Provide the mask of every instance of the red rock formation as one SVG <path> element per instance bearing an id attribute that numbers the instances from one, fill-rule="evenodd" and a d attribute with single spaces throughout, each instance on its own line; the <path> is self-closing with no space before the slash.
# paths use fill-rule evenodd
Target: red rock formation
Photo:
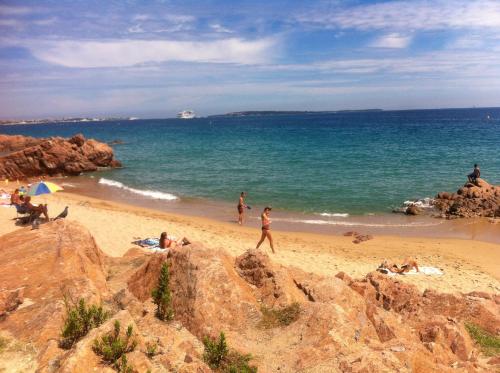
<path id="1" fill-rule="evenodd" d="M 8 309 L 0 323 L 0 329 L 24 343 L 32 342 L 37 348 L 36 364 L 39 372 L 63 372 L 112 371 L 94 353 L 91 347 L 94 339 L 111 330 L 114 320 L 120 320 L 124 329 L 131 323 L 139 341 L 138 349 L 127 354 L 130 364 L 140 371 L 210 372 L 203 360 L 202 338 L 207 335 L 215 336 L 224 330 L 229 345 L 240 352 L 253 354 L 252 364 L 258 366 L 260 372 L 490 372 L 499 362 L 494 359 L 486 360 L 475 347 L 464 327 L 464 321 L 472 322 L 495 334 L 500 333 L 500 305 L 495 302 L 495 295 L 481 292 L 466 294 L 444 294 L 429 290 L 422 293 L 414 286 L 375 272 L 355 281 L 342 272 L 334 277 L 325 277 L 278 265 L 262 252 L 250 250 L 234 260 L 223 252 L 196 245 L 173 249 L 168 255 L 143 253 L 135 249 L 122 258 L 105 258 L 87 231 L 72 221 L 58 221 L 42 225 L 39 230 L 23 229 L 0 238 L 0 304 L 6 304 Z M 63 293 L 102 303 L 112 313 L 111 320 L 92 330 L 70 350 L 61 350 L 57 344 L 64 316 Z M 150 294 L 157 281 L 161 266 L 166 260 L 169 264 L 172 299 L 175 316 L 174 321 L 167 323 L 156 319 Z M 263 330 L 261 323 L 263 306 L 277 310 L 293 302 L 300 304 L 298 319 L 286 326 Z M 157 342 L 159 355 L 146 357 L 145 342 Z"/>
<path id="2" fill-rule="evenodd" d="M 262 372 L 329 371 L 366 372 L 390 371 L 441 372 L 451 371 L 451 365 L 469 372 L 489 371 L 475 360 L 478 353 L 463 326 L 463 321 L 472 321 L 493 332 L 499 323 L 499 306 L 486 296 L 445 295 L 429 291 L 423 294 L 414 287 L 377 273 L 370 274 L 361 280 L 353 280 L 343 273 L 334 278 L 326 278 L 275 264 L 263 252 L 251 250 L 236 258 L 234 266 L 225 254 L 198 246 L 171 251 L 169 258 L 172 298 L 176 320 L 200 339 L 206 335 L 216 335 L 221 331 L 225 332 L 230 345 L 254 356 L 253 362 Z M 289 302 L 299 302 L 301 309 L 299 319 L 288 326 L 268 331 L 259 329 L 261 305 L 278 309 Z M 163 258 L 155 257 L 141 267 L 128 283 L 129 289 L 140 297 L 148 294 L 154 281 L 145 279 L 157 277 Z M 139 290 L 143 285 L 147 290 Z M 156 271 L 152 277 L 150 271 Z"/>
<path id="3" fill-rule="evenodd" d="M 446 217 L 491 217 L 500 217 L 500 186 L 491 185 L 482 179 L 477 179 L 476 184 L 467 183 L 455 193 L 452 194 L 445 192 L 438 193 L 434 201 L 434 206 Z"/>
<path id="4" fill-rule="evenodd" d="M 0 324 L 0 329 L 7 330 L 18 338 L 28 341 L 40 347 L 46 344 L 50 339 L 59 337 L 64 315 L 64 305 L 63 298 L 65 294 L 74 299 L 84 298 L 89 301 L 100 302 L 107 289 L 104 265 L 104 255 L 96 245 L 90 234 L 77 223 L 60 220 L 43 225 L 42 229 L 34 230 L 24 228 L 0 237 L 0 256 L 2 260 L 0 272 L 0 289 L 23 289 L 24 305 L 29 302 L 28 306 L 10 313 Z"/>
<path id="5" fill-rule="evenodd" d="M 108 145 L 91 139 L 87 140 L 80 134 L 67 139 L 57 137 L 46 139 L 25 138 L 18 136 L 0 136 L 0 173 L 0 179 L 22 179 L 30 177 L 64 175 L 78 175 L 83 172 L 95 171 L 100 167 L 117 167 L 121 164 L 114 159 L 113 150 Z"/>

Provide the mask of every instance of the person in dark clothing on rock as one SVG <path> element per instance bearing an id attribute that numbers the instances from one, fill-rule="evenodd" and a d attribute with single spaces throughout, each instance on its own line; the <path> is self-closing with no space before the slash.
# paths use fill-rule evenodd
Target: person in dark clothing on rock
<path id="1" fill-rule="evenodd" d="M 468 181 L 471 183 L 476 184 L 477 179 L 480 177 L 480 170 L 478 164 L 474 164 L 474 169 L 472 173 L 468 175 Z"/>

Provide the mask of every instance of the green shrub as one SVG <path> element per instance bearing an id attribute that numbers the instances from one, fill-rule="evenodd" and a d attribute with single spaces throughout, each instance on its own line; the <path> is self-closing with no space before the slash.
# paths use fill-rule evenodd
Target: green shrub
<path id="1" fill-rule="evenodd" d="M 227 344 L 225 336 L 223 332 L 221 332 L 218 340 L 214 340 L 206 336 L 203 341 L 205 348 L 203 356 L 204 361 L 208 364 L 210 368 L 216 371 L 226 373 L 257 373 L 257 368 L 248 364 L 252 358 L 250 354 L 244 355 L 234 350 L 230 350 Z"/>
<path id="2" fill-rule="evenodd" d="M 137 345 L 136 340 L 132 338 L 133 330 L 132 325 L 129 325 L 123 338 L 120 334 L 121 326 L 118 320 L 114 324 L 114 330 L 108 334 L 104 335 L 101 339 L 95 339 L 93 343 L 93 349 L 95 353 L 102 357 L 102 360 L 107 363 L 112 365 L 118 372 L 123 372 L 128 373 L 134 370 L 128 366 L 127 360 L 125 354 L 134 350 Z"/>
<path id="3" fill-rule="evenodd" d="M 163 263 L 158 281 L 158 286 L 152 291 L 153 303 L 157 305 L 156 315 L 159 319 L 164 321 L 168 320 L 172 320 L 174 314 L 173 312 L 170 289 L 169 288 L 169 276 L 168 265 L 165 263 Z"/>
<path id="4" fill-rule="evenodd" d="M 500 355 L 500 337 L 491 334 L 486 331 L 477 325 L 470 323 L 465 323 L 465 326 L 468 332 L 471 337 L 480 347 L 482 351 L 485 355 L 492 356 Z"/>
<path id="5" fill-rule="evenodd" d="M 154 357 L 157 353 L 157 350 L 158 346 L 157 342 L 147 342 L 146 345 L 146 353 L 149 358 L 150 358 Z"/>
<path id="6" fill-rule="evenodd" d="M 67 349 L 71 348 L 74 344 L 82 338 L 92 329 L 102 324 L 109 316 L 109 312 L 104 310 L 102 306 L 93 305 L 87 306 L 84 299 L 81 299 L 76 303 L 71 304 L 65 296 L 66 316 L 61 334 L 62 338 L 60 342 L 60 346 Z"/>
<path id="7" fill-rule="evenodd" d="M 268 308 L 264 306 L 261 308 L 262 316 L 263 314 L 261 321 L 259 322 L 259 326 L 266 329 L 281 326 L 285 326 L 289 325 L 298 319 L 300 315 L 300 305 L 297 303 L 293 303 L 281 309 L 274 309 Z"/>

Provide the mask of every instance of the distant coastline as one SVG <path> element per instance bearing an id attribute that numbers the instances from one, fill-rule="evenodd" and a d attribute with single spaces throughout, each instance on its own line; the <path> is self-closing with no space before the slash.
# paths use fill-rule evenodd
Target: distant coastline
<path id="1" fill-rule="evenodd" d="M 0 120 L 0 125 L 5 125 L 28 124 L 34 124 L 57 123 L 66 123 L 89 122 L 116 121 L 117 120 L 137 120 L 140 118 L 134 117 L 105 117 L 101 118 L 81 117 L 66 117 L 62 118 L 54 118 L 34 119 L 18 120 L 20 119 L 6 120 Z"/>
<path id="2" fill-rule="evenodd" d="M 221 117 L 228 117 L 251 116 L 262 116 L 285 115 L 292 115 L 323 114 L 350 113 L 361 112 L 363 113 L 368 112 L 380 112 L 385 111 L 382 109 L 362 109 L 358 110 L 347 110 L 325 111 L 271 111 L 245 111 L 233 112 L 222 114 L 217 114 L 208 116 L 208 118 Z"/>

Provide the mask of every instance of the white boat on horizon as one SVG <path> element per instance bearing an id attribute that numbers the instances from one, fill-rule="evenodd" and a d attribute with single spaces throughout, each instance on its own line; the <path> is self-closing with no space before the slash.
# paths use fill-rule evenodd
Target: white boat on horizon
<path id="1" fill-rule="evenodd" d="M 196 115 L 194 111 L 192 110 L 185 110 L 181 112 L 180 111 L 177 115 L 177 118 L 184 119 L 192 119 L 196 117 Z"/>

